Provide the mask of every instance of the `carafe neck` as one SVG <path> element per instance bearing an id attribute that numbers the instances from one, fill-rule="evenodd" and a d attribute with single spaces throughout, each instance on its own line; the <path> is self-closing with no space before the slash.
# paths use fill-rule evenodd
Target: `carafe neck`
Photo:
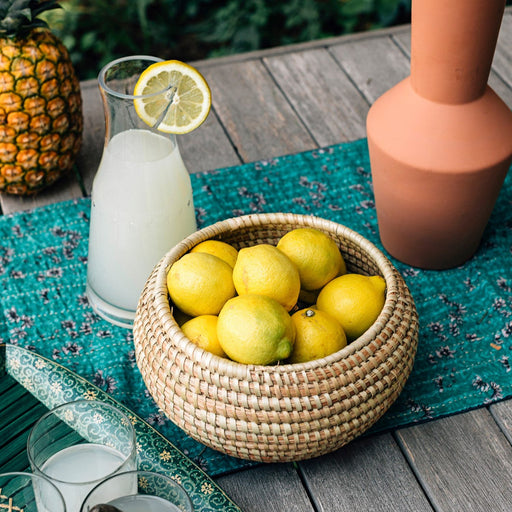
<path id="1" fill-rule="evenodd" d="M 485 92 L 506 0 L 412 0 L 411 47 L 411 84 L 416 93 L 427 99 L 441 103 L 458 104 L 474 101 Z"/>

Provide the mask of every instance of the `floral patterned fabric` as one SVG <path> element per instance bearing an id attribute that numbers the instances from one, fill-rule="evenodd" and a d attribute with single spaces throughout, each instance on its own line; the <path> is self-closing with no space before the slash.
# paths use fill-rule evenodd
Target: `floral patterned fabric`
<path id="1" fill-rule="evenodd" d="M 252 464 L 216 452 L 192 440 L 160 412 L 147 392 L 135 362 L 131 331 L 111 325 L 94 314 L 87 301 L 85 289 L 90 200 L 82 199 L 0 217 L 0 340 L 31 349 L 68 367 L 95 384 L 145 419 L 212 476 Z M 426 420 L 480 406 L 512 396 L 511 352 L 512 348 L 512 180 L 509 175 L 502 190 L 478 253 L 462 267 L 443 271 L 426 271 L 413 268 L 391 259 L 403 275 L 414 297 L 420 318 L 420 338 L 414 369 L 401 396 L 372 430 L 376 431 Z M 256 212 L 290 212 L 320 216 L 343 224 L 357 231 L 380 247 L 366 139 L 313 151 L 192 175 L 192 180 L 198 223 L 200 228 L 225 218 Z"/>

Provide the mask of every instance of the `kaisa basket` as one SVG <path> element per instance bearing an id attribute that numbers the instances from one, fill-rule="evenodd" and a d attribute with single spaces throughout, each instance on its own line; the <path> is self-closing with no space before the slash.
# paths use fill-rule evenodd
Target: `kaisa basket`
<path id="1" fill-rule="evenodd" d="M 379 419 L 399 395 L 411 371 L 418 341 L 418 320 L 415 305 L 404 280 L 383 253 L 359 234 L 337 223 L 310 216 L 277 213 L 249 215 L 225 220 L 199 230 L 182 241 L 163 257 L 150 276 L 140 299 L 134 325 L 134 340 L 137 363 L 149 392 L 166 415 L 193 438 L 217 450 L 239 458 L 267 462 L 298 461 L 331 452 L 363 433 Z M 350 272 L 383 276 L 387 286 L 386 299 L 383 311 L 369 330 L 342 350 L 327 357 L 306 363 L 269 366 L 244 365 L 216 356 L 201 349 L 187 339 L 173 318 L 166 287 L 166 274 L 171 265 L 194 246 L 207 239 L 219 239 L 240 248 L 261 243 L 276 244 L 285 233 L 297 227 L 312 227 L 328 233 L 338 244 Z"/>

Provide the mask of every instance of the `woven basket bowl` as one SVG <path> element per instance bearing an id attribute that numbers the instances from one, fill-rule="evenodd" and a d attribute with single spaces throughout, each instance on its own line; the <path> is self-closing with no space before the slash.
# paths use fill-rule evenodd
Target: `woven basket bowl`
<path id="1" fill-rule="evenodd" d="M 401 276 L 386 257 L 370 242 L 355 232 L 334 222 L 309 216 L 276 213 L 243 216 L 222 221 L 198 231 L 183 240 L 162 258 L 147 281 L 138 305 L 134 326 L 134 341 L 137 362 L 146 385 L 157 404 L 171 420 L 193 438 L 210 447 L 238 458 L 267 462 L 297 461 L 328 453 L 344 445 L 364 432 L 378 420 L 399 395 L 411 371 L 418 341 L 418 319 L 413 299 Z M 261 243 L 276 244 L 285 233 L 297 227 L 312 227 L 327 233 L 337 242 L 350 272 L 383 276 L 387 286 L 385 305 L 380 315 L 367 332 L 343 349 L 327 357 L 306 363 L 260 366 L 239 364 L 204 351 L 188 340 L 174 320 L 166 286 L 166 274 L 171 265 L 194 246 L 207 239 L 222 240 L 240 248 Z"/>

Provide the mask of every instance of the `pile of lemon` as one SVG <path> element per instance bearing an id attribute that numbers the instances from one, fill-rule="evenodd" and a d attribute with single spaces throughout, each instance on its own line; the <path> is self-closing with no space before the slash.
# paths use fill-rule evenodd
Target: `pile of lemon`
<path id="1" fill-rule="evenodd" d="M 199 244 L 172 265 L 167 276 L 167 288 L 174 307 L 173 312 L 185 335 L 198 346 L 217 355 L 245 364 L 269 365 L 280 361 L 299 363 L 324 357 L 341 349 L 366 331 L 375 322 L 385 303 L 385 280 L 380 276 L 367 276 L 347 272 L 345 263 L 336 243 L 324 232 L 311 228 L 299 228 L 286 233 L 276 245 L 260 244 L 238 250 L 231 245 L 217 240 L 209 240 Z"/>

